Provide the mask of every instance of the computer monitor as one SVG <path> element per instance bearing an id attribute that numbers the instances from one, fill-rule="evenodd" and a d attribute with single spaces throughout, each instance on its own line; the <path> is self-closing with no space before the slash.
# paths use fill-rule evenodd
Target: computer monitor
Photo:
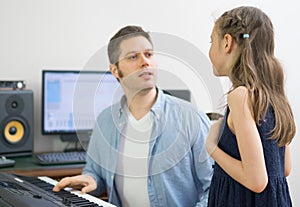
<path id="1" fill-rule="evenodd" d="M 174 96 L 181 99 L 185 100 L 189 102 L 191 102 L 191 91 L 188 89 L 165 89 L 162 91 L 166 94 Z"/>
<path id="2" fill-rule="evenodd" d="M 78 141 L 77 134 L 80 133 L 90 133 L 93 128 L 98 115 L 101 111 L 120 99 L 123 94 L 123 92 L 117 80 L 110 72 L 96 71 L 72 70 L 42 70 L 42 104 L 41 108 L 42 120 L 42 135 L 59 135 L 62 141 Z"/>

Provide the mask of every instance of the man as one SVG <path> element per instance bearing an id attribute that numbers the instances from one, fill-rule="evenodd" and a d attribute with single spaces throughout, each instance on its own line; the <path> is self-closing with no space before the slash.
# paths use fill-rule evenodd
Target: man
<path id="1" fill-rule="evenodd" d="M 99 116 L 88 147 L 86 164 L 81 175 L 62 179 L 52 190 L 57 191 L 67 186 L 72 187 L 80 187 L 83 193 L 91 192 L 99 194 L 107 190 L 109 202 L 119 206 L 164 206 L 206 206 L 212 171 L 212 160 L 206 156 L 205 141 L 210 125 L 208 117 L 203 113 L 196 110 L 190 103 L 165 94 L 156 87 L 157 65 L 151 39 L 148 33 L 138 26 L 127 26 L 118 31 L 111 39 L 107 49 L 110 61 L 110 70 L 119 81 L 125 94 L 120 101 L 103 111 Z"/>

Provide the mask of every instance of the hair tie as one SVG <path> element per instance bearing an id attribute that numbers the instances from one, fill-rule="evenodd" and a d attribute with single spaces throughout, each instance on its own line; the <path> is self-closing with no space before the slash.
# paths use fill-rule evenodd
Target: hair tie
<path id="1" fill-rule="evenodd" d="M 249 34 L 245 33 L 247 34 L 243 34 L 242 37 L 244 39 L 246 39 L 250 37 Z"/>

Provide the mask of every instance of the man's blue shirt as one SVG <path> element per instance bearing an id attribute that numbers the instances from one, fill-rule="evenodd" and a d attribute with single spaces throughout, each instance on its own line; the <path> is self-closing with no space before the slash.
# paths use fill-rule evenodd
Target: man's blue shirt
<path id="1" fill-rule="evenodd" d="M 213 160 L 206 154 L 205 143 L 210 126 L 210 121 L 205 113 L 198 110 L 190 103 L 166 94 L 159 89 L 157 99 L 149 112 L 153 119 L 153 127 L 149 147 L 148 170 L 147 181 L 148 179 L 148 191 L 150 203 L 152 207 L 180 206 L 184 207 L 195 206 L 207 206 L 207 201 L 209 188 L 213 169 L 212 170 Z M 115 186 L 114 179 L 115 178 L 119 153 L 118 149 L 122 132 L 127 122 L 127 108 L 125 95 L 121 101 L 104 110 L 98 117 L 97 122 L 91 137 L 87 153 L 87 162 L 82 174 L 88 174 L 95 178 L 97 185 L 97 192 L 102 192 L 106 189 L 108 193 L 109 202 L 118 206 L 122 206 Z"/>

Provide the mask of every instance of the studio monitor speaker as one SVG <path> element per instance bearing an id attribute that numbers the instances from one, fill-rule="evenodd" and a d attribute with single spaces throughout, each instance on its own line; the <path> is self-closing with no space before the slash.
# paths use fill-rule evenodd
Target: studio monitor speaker
<path id="1" fill-rule="evenodd" d="M 0 155 L 3 156 L 12 157 L 32 154 L 33 150 L 33 132 L 34 134 L 33 125 L 33 92 L 30 90 L 0 90 Z"/>

